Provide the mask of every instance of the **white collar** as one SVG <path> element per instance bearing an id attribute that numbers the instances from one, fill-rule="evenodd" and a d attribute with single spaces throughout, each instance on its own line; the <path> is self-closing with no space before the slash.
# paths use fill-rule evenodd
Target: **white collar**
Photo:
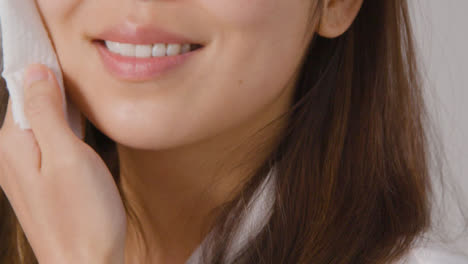
<path id="1" fill-rule="evenodd" d="M 232 244 L 229 249 L 226 263 L 231 263 L 234 257 L 250 239 L 254 238 L 271 217 L 272 209 L 275 200 L 274 189 L 277 176 L 275 167 L 272 167 L 264 181 L 255 192 L 248 205 L 250 209 L 246 210 L 246 215 L 242 216 L 240 225 Z M 409 254 L 395 263 L 402 264 L 434 264 L 438 263 L 457 264 L 468 264 L 468 257 L 461 252 L 457 254 L 438 247 L 430 247 L 427 245 L 421 245 L 409 251 Z M 207 243 L 210 233 L 197 248 L 190 257 L 185 264 L 203 264 L 201 259 L 202 247 Z"/>
<path id="2" fill-rule="evenodd" d="M 249 202 L 246 214 L 242 216 L 240 224 L 232 243 L 229 247 L 227 259 L 226 263 L 230 263 L 238 252 L 252 239 L 256 236 L 267 223 L 271 216 L 273 204 L 275 199 L 274 190 L 276 179 L 276 168 L 273 166 L 263 182 L 255 192 L 252 198 Z M 211 233 L 205 237 L 202 243 L 198 246 L 186 262 L 185 264 L 202 264 L 201 259 L 202 247 L 207 244 Z"/>

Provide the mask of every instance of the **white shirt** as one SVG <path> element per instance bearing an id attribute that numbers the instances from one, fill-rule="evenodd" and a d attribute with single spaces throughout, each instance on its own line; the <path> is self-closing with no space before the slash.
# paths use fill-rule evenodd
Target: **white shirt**
<path id="1" fill-rule="evenodd" d="M 265 180 L 256 191 L 249 204 L 250 208 L 246 210 L 246 214 L 240 218 L 242 222 L 235 238 L 234 243 L 230 248 L 227 263 L 230 263 L 235 253 L 239 251 L 248 240 L 255 237 L 263 226 L 267 223 L 271 215 L 271 209 L 275 199 L 273 189 L 276 179 L 276 171 L 274 166 L 268 174 Z M 413 249 L 407 256 L 398 262 L 398 264 L 468 264 L 468 257 L 460 253 L 455 253 L 439 248 L 419 247 Z M 210 233 L 187 260 L 186 264 L 202 264 L 201 259 L 202 247 L 209 241 Z"/>
<path id="2" fill-rule="evenodd" d="M 404 264 L 468 264 L 468 256 L 466 256 L 461 253 L 457 253 L 446 250 L 441 248 L 433 247 L 420 247 L 414 249 L 408 256 L 399 263 Z"/>

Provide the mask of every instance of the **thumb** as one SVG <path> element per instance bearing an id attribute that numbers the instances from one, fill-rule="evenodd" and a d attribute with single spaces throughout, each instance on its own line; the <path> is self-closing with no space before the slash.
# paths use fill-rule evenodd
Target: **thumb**
<path id="1" fill-rule="evenodd" d="M 66 122 L 62 97 L 59 85 L 54 76 L 53 72 L 44 65 L 40 64 L 32 64 L 27 69 L 25 74 L 24 93 L 24 111 L 41 151 L 49 151 L 56 148 L 65 146 L 70 142 L 71 130 Z"/>

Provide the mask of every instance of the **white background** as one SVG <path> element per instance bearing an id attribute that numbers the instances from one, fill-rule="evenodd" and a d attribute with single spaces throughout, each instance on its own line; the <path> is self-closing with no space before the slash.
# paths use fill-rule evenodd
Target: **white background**
<path id="1" fill-rule="evenodd" d="M 447 181 L 452 181 L 461 193 L 455 193 L 451 188 L 446 194 L 455 194 L 468 207 L 468 65 L 468 0 L 408 0 L 412 8 L 412 17 L 415 27 L 416 40 L 420 52 L 425 84 L 426 97 L 432 117 L 436 123 L 445 153 L 445 160 L 444 171 Z M 455 206 L 453 200 L 447 200 L 446 204 L 447 212 L 441 214 L 441 218 L 450 232 L 460 230 L 462 219 Z M 456 248 L 468 255 L 468 233 L 466 233 L 449 246 L 454 249 Z"/>

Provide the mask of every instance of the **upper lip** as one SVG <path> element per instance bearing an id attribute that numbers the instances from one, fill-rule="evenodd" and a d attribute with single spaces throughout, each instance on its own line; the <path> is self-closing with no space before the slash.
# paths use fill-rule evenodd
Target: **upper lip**
<path id="1" fill-rule="evenodd" d="M 139 25 L 126 21 L 125 22 L 115 25 L 109 28 L 97 36 L 100 40 L 104 40 L 122 43 L 126 43 L 138 45 L 149 45 L 158 43 L 187 44 L 201 44 L 187 37 L 174 33 L 169 32 L 163 29 L 150 24 Z"/>

